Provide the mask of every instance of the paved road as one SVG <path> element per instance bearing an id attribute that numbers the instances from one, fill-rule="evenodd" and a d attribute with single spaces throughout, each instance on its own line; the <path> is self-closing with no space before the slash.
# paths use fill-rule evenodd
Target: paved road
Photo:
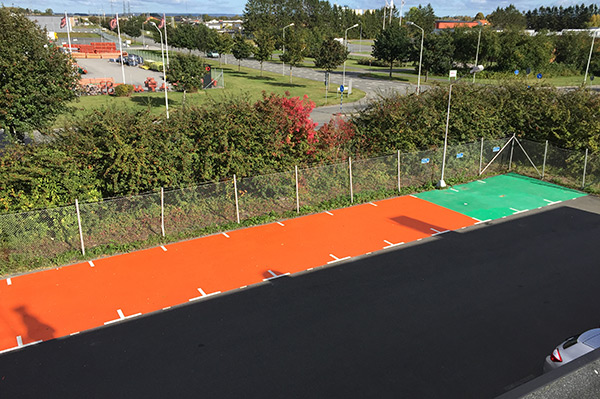
<path id="1" fill-rule="evenodd" d="M 540 374 L 544 357 L 564 338 L 598 324 L 597 298 L 600 270 L 597 266 L 597 242 L 592 238 L 600 235 L 600 198 L 586 197 L 452 233 L 305 274 L 274 280 L 264 285 L 213 298 L 64 339 L 54 340 L 0 356 L 0 391 L 5 398 L 137 397 L 302 398 L 491 398 Z"/>

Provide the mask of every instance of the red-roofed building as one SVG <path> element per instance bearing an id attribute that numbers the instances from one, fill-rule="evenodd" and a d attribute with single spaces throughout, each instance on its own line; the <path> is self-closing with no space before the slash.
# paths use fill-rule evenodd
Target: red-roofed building
<path id="1" fill-rule="evenodd" d="M 472 28 L 478 26 L 482 26 L 489 25 L 489 22 L 486 20 L 466 21 L 446 20 L 439 20 L 435 22 L 435 29 L 438 30 L 449 29 L 453 29 L 457 27 L 467 27 Z"/>

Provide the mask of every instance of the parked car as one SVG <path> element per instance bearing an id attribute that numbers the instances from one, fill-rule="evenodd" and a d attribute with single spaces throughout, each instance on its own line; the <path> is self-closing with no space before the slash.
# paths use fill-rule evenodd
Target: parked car
<path id="1" fill-rule="evenodd" d="M 550 371 L 559 367 L 600 347 L 600 328 L 595 328 L 578 335 L 573 336 L 568 338 L 562 343 L 555 348 L 551 355 L 546 357 L 544 365 L 544 372 Z"/>
<path id="2" fill-rule="evenodd" d="M 215 51 L 208 51 L 206 54 L 207 58 L 217 58 L 219 57 L 219 53 Z"/>

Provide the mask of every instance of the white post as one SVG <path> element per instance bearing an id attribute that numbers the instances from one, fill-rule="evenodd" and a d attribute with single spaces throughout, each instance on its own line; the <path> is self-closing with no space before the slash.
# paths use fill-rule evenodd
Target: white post
<path id="1" fill-rule="evenodd" d="M 587 165 L 588 153 L 588 149 L 586 148 L 585 154 L 584 167 L 583 174 L 582 187 L 580 188 L 584 189 L 585 187 L 585 182 Z"/>
<path id="2" fill-rule="evenodd" d="M 354 24 L 354 25 L 350 27 L 345 30 L 345 37 L 344 41 L 346 53 L 348 51 L 347 34 L 348 30 L 358 26 L 360 24 Z M 343 78 L 342 83 L 345 87 L 345 84 L 346 86 L 345 79 L 346 61 L 347 60 L 344 60 L 343 69 Z M 342 95 L 343 97 L 343 92 Z"/>
<path id="3" fill-rule="evenodd" d="M 545 173 L 545 169 L 547 156 L 548 146 L 548 140 L 546 140 L 545 147 L 544 157 L 543 161 L 542 176 L 542 180 L 544 179 Z"/>
<path id="4" fill-rule="evenodd" d="M 168 84 L 166 78 L 166 70 L 165 59 L 163 41 L 162 33 L 161 31 L 156 24 L 152 21 L 151 23 L 158 31 L 160 35 L 161 41 L 161 51 L 162 61 L 163 77 L 165 88 L 165 98 L 166 114 L 166 118 L 169 119 L 168 98 Z"/>
<path id="5" fill-rule="evenodd" d="M 400 194 L 401 188 L 401 171 L 400 154 L 400 150 L 398 150 L 397 153 L 397 173 L 398 191 Z"/>
<path id="6" fill-rule="evenodd" d="M 445 165 L 447 149 L 447 143 L 449 123 L 450 111 L 451 97 L 452 87 L 452 83 L 449 88 L 449 94 L 447 112 L 447 116 L 445 133 L 444 140 L 443 154 L 442 165 L 441 178 L 438 184 L 438 188 L 442 188 L 446 187 L 446 184 L 444 178 L 445 169 Z"/>
<path id="7" fill-rule="evenodd" d="M 81 222 L 80 211 L 78 201 L 76 198 L 75 203 L 77 216 L 80 239 L 82 253 L 85 257 L 85 251 L 83 235 L 82 230 L 82 226 Z"/>
<path id="8" fill-rule="evenodd" d="M 509 161 L 509 166 L 508 171 L 510 172 L 512 168 L 512 164 L 514 148 L 514 141 L 515 135 L 513 135 L 513 139 L 512 141 L 510 154 Z"/>
<path id="9" fill-rule="evenodd" d="M 352 171 L 352 166 L 351 157 L 349 157 L 349 173 L 350 189 L 351 203 L 353 203 L 353 190 Z"/>
<path id="10" fill-rule="evenodd" d="M 72 53 L 71 41 L 70 34 L 70 25 L 69 21 L 66 10 L 65 12 L 65 20 L 67 28 L 68 39 L 69 49 L 69 53 L 73 54 Z"/>
<path id="11" fill-rule="evenodd" d="M 161 189 L 161 229 L 163 238 L 165 236 L 164 217 L 164 190 L 162 186 Z"/>
<path id="12" fill-rule="evenodd" d="M 482 27 L 480 27 L 478 38 L 477 48 L 476 53 L 476 60 L 475 64 L 477 67 L 478 63 L 478 57 L 480 45 L 480 41 L 481 37 Z M 473 73 L 473 83 L 475 83 L 475 77 L 476 73 Z"/>
<path id="13" fill-rule="evenodd" d="M 125 76 L 123 59 L 122 42 L 120 34 L 120 29 L 119 22 L 118 13 L 116 13 L 116 20 L 118 33 L 119 41 L 120 56 L 121 64 L 122 76 L 123 84 L 125 84 L 126 83 Z"/>
<path id="14" fill-rule="evenodd" d="M 164 27 L 165 33 L 165 45 L 166 61 L 166 65 L 168 69 L 169 63 L 168 44 L 167 33 L 167 26 L 168 24 L 165 15 L 165 13 L 163 13 L 163 18 L 165 21 Z"/>
<path id="15" fill-rule="evenodd" d="M 298 168 L 296 164 L 295 169 L 295 179 L 296 197 L 296 201 L 297 213 L 299 213 L 299 192 L 298 173 Z"/>
<path id="16" fill-rule="evenodd" d="M 237 187 L 237 182 L 235 173 L 233 177 L 234 179 L 234 185 L 235 201 L 236 211 L 237 221 L 238 225 L 240 223 L 239 208 L 238 198 Z"/>
<path id="17" fill-rule="evenodd" d="M 294 25 L 294 23 L 291 23 L 283 28 L 283 40 L 282 51 L 283 49 L 282 56 L 285 52 L 285 29 L 289 27 Z M 282 75 L 285 75 L 285 64 L 282 60 Z"/>
<path id="18" fill-rule="evenodd" d="M 482 164 L 483 158 L 483 152 L 484 140 L 482 136 L 481 140 L 480 155 L 479 172 L 479 176 L 481 173 Z"/>
<path id="19" fill-rule="evenodd" d="M 588 74 L 589 67 L 593 50 L 594 42 L 596 34 L 596 32 L 595 30 L 592 36 L 592 41 L 589 55 L 585 73 L 583 85 L 585 86 Z"/>

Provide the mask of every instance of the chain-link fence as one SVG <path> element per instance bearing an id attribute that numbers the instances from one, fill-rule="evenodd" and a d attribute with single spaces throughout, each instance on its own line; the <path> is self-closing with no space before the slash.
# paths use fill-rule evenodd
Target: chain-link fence
<path id="1" fill-rule="evenodd" d="M 21 213 L 0 215 L 0 273 L 6 274 L 83 259 L 82 255 L 87 252 L 91 256 L 155 244 L 161 242 L 200 235 L 231 228 L 241 221 L 257 222 L 257 218 L 265 216 L 275 217 L 346 205 L 351 201 L 363 201 L 389 197 L 402 191 L 417 190 L 434 185 L 441 177 L 443 148 L 409 153 L 397 153 L 374 158 L 350 159 L 340 163 L 291 170 L 267 175 L 246 177 L 182 188 L 166 190 L 134 196 Z M 580 151 L 560 149 L 551 145 L 513 138 L 483 140 L 473 143 L 453 144 L 448 146 L 444 171 L 446 181 L 465 181 L 484 175 L 504 173 L 511 170 L 526 175 L 593 192 L 600 192 L 600 155 Z"/>

